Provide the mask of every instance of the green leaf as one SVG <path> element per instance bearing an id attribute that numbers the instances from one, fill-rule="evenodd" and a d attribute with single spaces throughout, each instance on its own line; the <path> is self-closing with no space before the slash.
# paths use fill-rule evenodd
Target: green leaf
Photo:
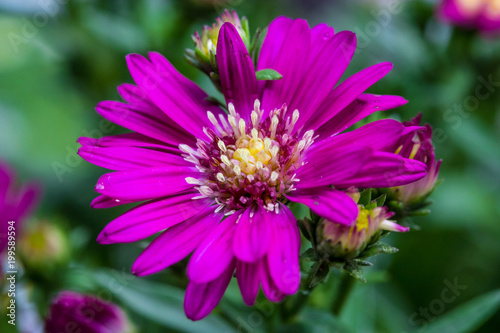
<path id="1" fill-rule="evenodd" d="M 184 315 L 183 304 L 184 291 L 178 288 L 164 284 L 149 281 L 143 278 L 138 278 L 133 275 L 108 271 L 104 271 L 94 274 L 94 278 L 100 286 L 110 292 L 127 307 L 138 314 L 169 328 L 184 332 L 190 332 L 194 333 L 205 332 L 228 332 L 234 330 L 226 323 L 217 316 L 210 316 L 199 322 L 194 322 L 190 320 Z"/>
<path id="2" fill-rule="evenodd" d="M 282 75 L 276 71 L 272 69 L 262 69 L 264 70 L 257 71 L 256 74 L 257 80 L 277 80 L 282 79 Z"/>
<path id="3" fill-rule="evenodd" d="M 495 314 L 500 306 L 500 289 L 496 290 L 478 297 L 455 309 L 431 323 L 427 326 L 417 332 L 430 333 L 466 333 L 473 332 L 477 329 L 492 316 Z"/>

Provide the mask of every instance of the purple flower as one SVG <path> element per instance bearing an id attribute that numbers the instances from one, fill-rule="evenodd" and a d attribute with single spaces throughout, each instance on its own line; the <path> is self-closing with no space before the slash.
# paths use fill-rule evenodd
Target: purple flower
<path id="1" fill-rule="evenodd" d="M 486 33 L 496 33 L 500 31 L 500 2 L 497 0 L 443 0 L 439 7 L 439 15 L 444 21 L 470 28 L 474 28 Z"/>
<path id="2" fill-rule="evenodd" d="M 51 305 L 45 324 L 45 333 L 73 332 L 90 333 L 124 333 L 129 332 L 129 325 L 126 317 L 122 310 L 114 304 L 107 302 L 92 295 L 85 295 L 70 291 L 62 291 L 56 296 Z"/>
<path id="3" fill-rule="evenodd" d="M 139 55 L 127 55 L 128 67 L 137 86 L 124 83 L 118 90 L 127 103 L 104 101 L 97 106 L 97 112 L 107 119 L 135 132 L 100 139 L 81 138 L 79 154 L 90 163 L 118 171 L 102 175 L 95 188 L 101 195 L 93 201 L 92 208 L 105 208 L 133 202 L 145 201 L 108 224 L 98 237 L 98 242 L 105 244 L 137 241 L 162 231 L 137 259 L 132 268 L 133 273 L 141 276 L 156 273 L 192 254 L 187 270 L 189 281 L 185 298 L 185 310 L 188 317 L 196 321 L 208 315 L 220 300 L 235 271 L 244 301 L 249 305 L 254 304 L 260 286 L 268 299 L 275 302 L 297 291 L 300 283 L 299 258 L 300 237 L 295 218 L 286 204 L 289 200 L 305 204 L 318 214 L 342 224 L 351 225 L 358 215 L 358 207 L 346 193 L 332 188 L 397 186 L 414 181 L 425 176 L 425 164 L 405 158 L 390 151 L 401 137 L 420 128 L 408 128 L 393 120 L 377 121 L 350 132 L 338 134 L 373 112 L 389 109 L 407 103 L 402 97 L 363 94 L 366 89 L 388 73 L 392 66 L 388 62 L 373 66 L 354 75 L 336 87 L 355 51 L 356 39 L 352 32 L 335 32 L 324 23 L 310 29 L 305 20 L 280 17 L 272 22 L 260 52 L 257 69 L 274 69 L 284 76 L 282 80 L 257 82 L 254 66 L 243 42 L 233 24 L 225 23 L 221 28 L 217 45 L 217 58 L 221 84 L 229 114 L 207 100 L 207 95 L 200 88 L 177 72 L 167 60 L 157 53 L 150 53 L 148 60 Z"/>
<path id="4" fill-rule="evenodd" d="M 13 236 L 17 240 L 21 229 L 23 220 L 28 217 L 31 211 L 34 207 L 39 190 L 37 186 L 30 184 L 23 186 L 19 191 L 15 187 L 15 175 L 9 167 L 0 160 L 0 225 L 2 229 L 0 233 L 0 254 L 9 246 L 9 236 Z"/>
<path id="5" fill-rule="evenodd" d="M 425 130 L 414 133 L 410 133 L 402 137 L 399 143 L 398 152 L 401 156 L 419 161 L 425 163 L 427 172 L 426 176 L 416 181 L 409 184 L 393 188 L 392 191 L 396 199 L 406 204 L 410 204 L 425 199 L 433 190 L 438 177 L 441 160 L 436 161 L 434 149 L 432 142 L 432 129 L 430 125 L 426 123 Z M 410 127 L 419 126 L 421 121 L 421 113 L 410 121 L 404 123 L 404 125 Z"/>

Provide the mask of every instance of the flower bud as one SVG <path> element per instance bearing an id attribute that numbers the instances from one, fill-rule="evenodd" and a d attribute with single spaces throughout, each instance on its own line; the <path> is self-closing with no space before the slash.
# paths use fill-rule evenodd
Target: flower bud
<path id="1" fill-rule="evenodd" d="M 248 22 L 246 18 L 242 18 L 241 21 L 235 10 L 231 11 L 226 9 L 216 20 L 217 21 L 210 26 L 204 26 L 201 35 L 197 31 L 192 37 L 195 46 L 195 50 L 187 49 L 185 54 L 185 58 L 189 63 L 198 68 L 210 76 L 210 77 L 217 87 L 219 87 L 218 70 L 216 55 L 219 33 L 224 23 L 229 22 L 235 27 L 244 43 L 249 51 L 250 53 L 250 36 Z"/>
<path id="2" fill-rule="evenodd" d="M 197 51 L 198 49 L 205 57 L 210 58 L 211 53 L 216 54 L 217 44 L 220 29 L 224 23 L 229 22 L 235 27 L 243 41 L 248 48 L 250 40 L 248 29 L 248 23 L 245 17 L 240 22 L 240 19 L 235 10 L 230 11 L 226 9 L 221 15 L 220 17 L 216 18 L 216 22 L 211 25 L 213 26 L 204 26 L 201 35 L 197 31 L 192 37 Z"/>
<path id="3" fill-rule="evenodd" d="M 432 191 L 436 183 L 439 171 L 441 160 L 436 162 L 435 154 L 431 139 L 432 137 L 432 129 L 430 125 L 426 123 L 424 131 L 420 131 L 416 133 L 410 133 L 402 137 L 398 148 L 396 152 L 404 157 L 417 160 L 423 162 L 427 165 L 426 176 L 419 180 L 409 184 L 392 188 L 391 190 L 393 198 L 405 204 L 411 204 L 423 201 Z M 404 126 L 419 126 L 421 119 L 421 114 L 408 122 L 404 122 Z"/>
<path id="4" fill-rule="evenodd" d="M 45 331 L 48 333 L 71 332 L 102 333 L 123 333 L 130 332 L 131 328 L 123 311 L 117 305 L 107 302 L 92 295 L 85 295 L 70 291 L 62 291 L 56 297 L 51 304 L 48 316 L 45 323 Z"/>
<path id="5" fill-rule="evenodd" d="M 33 269 L 42 271 L 49 270 L 58 264 L 66 262 L 69 256 L 70 251 L 68 241 L 65 234 L 59 227 L 47 220 L 41 220 L 33 223 L 27 228 L 19 241 L 19 249 L 23 262 L 27 269 Z"/>
<path id="6" fill-rule="evenodd" d="M 373 202 L 366 206 L 358 204 L 359 213 L 355 221 L 349 226 L 324 219 L 320 222 L 319 227 L 318 234 L 320 238 L 318 241 L 318 251 L 323 257 L 328 257 L 330 261 L 344 261 L 354 259 L 361 255 L 365 248 L 378 240 L 383 230 L 401 232 L 409 231 L 409 229 L 387 219 L 395 215 L 391 212 L 388 212 L 386 207 L 376 207 L 376 203 Z M 350 194 L 354 201 L 358 203 L 359 193 L 355 192 Z"/>

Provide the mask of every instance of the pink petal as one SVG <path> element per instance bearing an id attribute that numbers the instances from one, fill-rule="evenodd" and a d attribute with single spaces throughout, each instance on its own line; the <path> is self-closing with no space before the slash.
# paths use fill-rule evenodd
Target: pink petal
<path id="1" fill-rule="evenodd" d="M 138 86 L 146 92 L 149 97 L 157 107 L 188 132 L 197 137 L 205 137 L 202 127 L 207 127 L 211 128 L 213 126 L 207 118 L 207 109 L 216 114 L 222 114 L 223 111 L 206 101 L 207 95 L 195 84 L 180 74 L 167 60 L 157 53 L 150 53 L 151 63 L 141 56 L 136 54 L 128 55 L 126 59 L 131 75 Z"/>
<path id="2" fill-rule="evenodd" d="M 315 131 L 315 135 L 319 136 L 318 141 L 341 132 L 346 129 L 375 112 L 389 110 L 406 104 L 408 101 L 401 97 L 397 96 L 362 94 L 355 100 Z"/>
<path id="3" fill-rule="evenodd" d="M 141 253 L 132 266 L 132 273 L 139 276 L 143 276 L 156 273 L 181 260 L 191 253 L 217 224 L 221 220 L 222 216 L 213 212 L 213 208 L 208 208 L 184 222 L 176 225 L 166 230 L 159 236 Z"/>
<path id="4" fill-rule="evenodd" d="M 352 186 L 364 188 L 372 187 L 376 188 L 385 187 L 390 187 L 404 185 L 418 180 L 426 175 L 426 165 L 421 162 L 405 158 L 393 153 L 379 152 L 375 152 L 366 162 L 360 170 L 355 174 L 341 181 L 336 181 L 335 186 L 342 188 L 346 188 Z"/>
<path id="5" fill-rule="evenodd" d="M 221 299 L 231 280 L 235 267 L 235 262 L 234 260 L 219 277 L 207 283 L 197 283 L 190 281 L 187 287 L 184 302 L 184 309 L 187 317 L 192 320 L 200 320 L 207 316 L 217 305 Z"/>
<path id="6" fill-rule="evenodd" d="M 90 206 L 95 209 L 98 209 L 109 208 L 118 206 L 131 203 L 136 202 L 135 200 L 125 200 L 115 199 L 104 195 L 100 195 L 94 199 L 91 203 Z"/>
<path id="7" fill-rule="evenodd" d="M 358 215 L 358 209 L 357 205 L 352 198 L 347 195 L 346 193 L 326 187 L 324 188 L 300 189 L 292 192 L 286 197 L 292 201 L 301 203 L 307 206 L 318 215 L 337 223 L 350 226 L 355 222 Z"/>
<path id="8" fill-rule="evenodd" d="M 236 268 L 236 276 L 241 293 L 244 301 L 246 305 L 250 306 L 254 305 L 257 296 L 259 291 L 260 277 L 260 269 L 261 261 L 266 261 L 264 258 L 254 263 L 249 263 L 241 261 L 237 261 Z"/>
<path id="9" fill-rule="evenodd" d="M 236 227 L 236 223 L 242 212 L 238 212 L 221 221 L 206 237 L 197 248 L 191 257 L 187 269 L 187 273 L 189 280 L 198 283 L 205 283 L 213 280 L 221 275 L 227 268 L 233 260 L 234 256 L 232 248 L 234 237 L 234 231 Z"/>
<path id="10" fill-rule="evenodd" d="M 359 72 L 350 77 L 329 93 L 317 110 L 314 113 L 314 117 L 310 117 L 307 121 L 303 129 L 316 129 L 339 113 L 357 98 L 368 88 L 387 74 L 393 67 L 391 63 L 381 63 L 383 64 L 374 65 Z"/>
<path id="11" fill-rule="evenodd" d="M 183 222 L 204 210 L 212 203 L 208 200 L 192 200 L 199 192 L 193 193 L 180 194 L 154 201 L 150 201 L 133 208 L 111 222 L 102 230 L 97 239 L 98 243 L 105 244 L 132 242 L 146 238 L 156 233 L 179 223 Z"/>
<path id="12" fill-rule="evenodd" d="M 254 66 L 251 58 L 244 44 L 235 27 L 230 23 L 225 23 L 222 27 L 219 33 L 217 48 L 217 61 L 219 70 L 222 89 L 224 95 L 227 103 L 233 103 L 237 112 L 241 114 L 246 121 L 250 121 L 250 114 L 253 109 L 254 102 L 258 97 L 257 92 L 258 92 Z"/>
<path id="13" fill-rule="evenodd" d="M 234 236 L 233 249 L 235 256 L 240 260 L 247 262 L 254 262 L 265 256 L 272 238 L 272 230 L 271 226 L 276 217 L 276 213 L 268 211 L 260 207 L 254 210 L 251 208 L 246 209 L 244 213 L 241 216 L 237 224 Z"/>
<path id="14" fill-rule="evenodd" d="M 275 302 L 279 302 L 285 298 L 286 294 L 281 291 L 276 284 L 270 272 L 267 262 L 263 260 L 259 262 L 260 270 L 260 278 L 262 287 L 264 294 L 270 301 Z"/>
<path id="15" fill-rule="evenodd" d="M 300 180 L 296 185 L 302 188 L 322 186 L 335 184 L 357 173 L 370 157 L 372 150 L 367 147 L 352 146 L 344 147 L 339 147 L 333 144 L 331 139 L 316 144 L 310 147 L 305 158 L 305 165 L 301 167 L 297 170 L 296 176 Z"/>
<path id="16" fill-rule="evenodd" d="M 199 171 L 194 168 L 186 167 L 172 166 L 170 167 L 163 167 L 145 168 L 137 170 L 107 173 L 100 177 L 95 188 L 97 192 L 116 199 L 126 200 L 141 201 L 163 197 L 193 188 L 193 184 L 188 184 L 185 179 L 187 177 L 200 177 Z"/>
<path id="17" fill-rule="evenodd" d="M 272 223 L 273 229 L 273 238 L 267 255 L 269 272 L 275 285 L 282 293 L 287 295 L 294 294 L 298 290 L 300 283 L 299 250 L 300 250 L 300 236 L 294 215 L 285 205 L 280 204 L 280 211 Z M 271 289 L 272 284 L 268 283 Z M 264 280 L 262 282 L 264 289 Z"/>
<path id="18" fill-rule="evenodd" d="M 150 167 L 177 166 L 188 166 L 193 165 L 178 154 L 173 154 L 149 149 L 130 147 L 107 147 L 105 148 L 93 146 L 83 146 L 79 148 L 78 153 L 82 158 L 89 162 L 104 168 L 120 171 L 135 170 Z"/>
<path id="19" fill-rule="evenodd" d="M 311 42 L 311 33 L 308 25 L 306 21 L 301 19 L 292 20 L 283 17 L 279 17 L 273 21 L 270 25 L 259 55 L 258 66 L 258 70 L 267 69 L 273 69 L 280 73 L 283 77 L 282 79 L 273 81 L 267 81 L 264 87 L 262 99 L 262 108 L 266 115 L 275 108 L 279 108 L 285 103 L 289 106 L 294 96 L 301 85 L 303 73 L 300 69 L 307 65 Z"/>
<path id="20" fill-rule="evenodd" d="M 171 120 L 162 112 L 158 109 L 148 109 L 115 101 L 103 101 L 97 105 L 96 110 L 101 116 L 110 121 L 123 127 L 152 138 L 169 144 L 176 145 L 180 143 L 193 143 L 193 136 L 183 130 L 179 130 L 178 126 L 172 126 Z"/>
<path id="21" fill-rule="evenodd" d="M 317 54 L 310 53 L 309 65 L 304 71 L 304 75 L 300 83 L 301 87 L 294 96 L 292 103 L 288 106 L 293 110 L 298 109 L 300 113 L 295 129 L 299 129 L 312 117 L 317 118 L 316 111 L 325 100 L 342 76 L 349 64 L 356 48 L 356 37 L 354 33 L 347 31 L 343 31 L 324 41 L 319 45 L 311 45 L 313 49 L 319 46 L 319 50 Z"/>

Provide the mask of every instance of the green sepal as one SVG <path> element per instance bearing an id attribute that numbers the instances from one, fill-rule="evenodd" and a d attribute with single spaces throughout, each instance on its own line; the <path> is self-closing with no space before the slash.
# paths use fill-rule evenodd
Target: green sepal
<path id="1" fill-rule="evenodd" d="M 343 269 L 347 271 L 351 276 L 360 281 L 364 283 L 366 283 L 367 282 L 363 272 L 362 267 L 353 261 L 347 261 L 343 267 Z"/>
<path id="2" fill-rule="evenodd" d="M 315 236 L 316 226 L 311 226 L 312 221 L 307 218 L 302 219 L 297 221 L 299 228 L 306 239 L 310 241 L 314 246 L 315 240 Z"/>
<path id="3" fill-rule="evenodd" d="M 317 260 L 317 256 L 316 253 L 313 248 L 309 248 L 301 255 L 301 259 L 302 258 L 307 261 L 315 261 Z"/>
<path id="4" fill-rule="evenodd" d="M 220 78 L 219 74 L 218 74 L 214 72 L 210 72 L 210 78 L 213 80 L 219 81 L 220 79 Z"/>
<path id="5" fill-rule="evenodd" d="M 377 207 L 381 207 L 384 206 L 387 196 L 387 194 L 384 194 L 380 195 L 377 199 L 376 197 L 375 201 L 377 205 Z"/>
<path id="6" fill-rule="evenodd" d="M 400 250 L 386 243 L 382 242 L 379 242 L 374 245 L 375 246 L 376 246 L 380 249 L 380 253 L 385 254 L 393 254 L 398 252 Z"/>
<path id="7" fill-rule="evenodd" d="M 374 265 L 373 264 L 373 263 L 360 259 L 353 259 L 352 262 L 354 262 L 356 265 L 369 267 Z"/>
<path id="8" fill-rule="evenodd" d="M 326 278 L 330 270 L 330 266 L 328 262 L 324 261 L 319 261 L 317 262 L 311 266 L 311 269 L 309 275 L 308 281 L 310 281 L 309 285 L 305 287 L 310 289 L 314 288 L 314 287 Z"/>
<path id="9" fill-rule="evenodd" d="M 371 201 L 372 191 L 371 187 L 370 189 L 366 189 L 360 193 L 360 197 L 357 203 L 366 207 Z"/>
<path id="10" fill-rule="evenodd" d="M 257 80 L 278 80 L 283 78 L 283 76 L 279 73 L 276 71 L 272 69 L 262 69 L 264 70 L 257 71 L 256 74 Z"/>

